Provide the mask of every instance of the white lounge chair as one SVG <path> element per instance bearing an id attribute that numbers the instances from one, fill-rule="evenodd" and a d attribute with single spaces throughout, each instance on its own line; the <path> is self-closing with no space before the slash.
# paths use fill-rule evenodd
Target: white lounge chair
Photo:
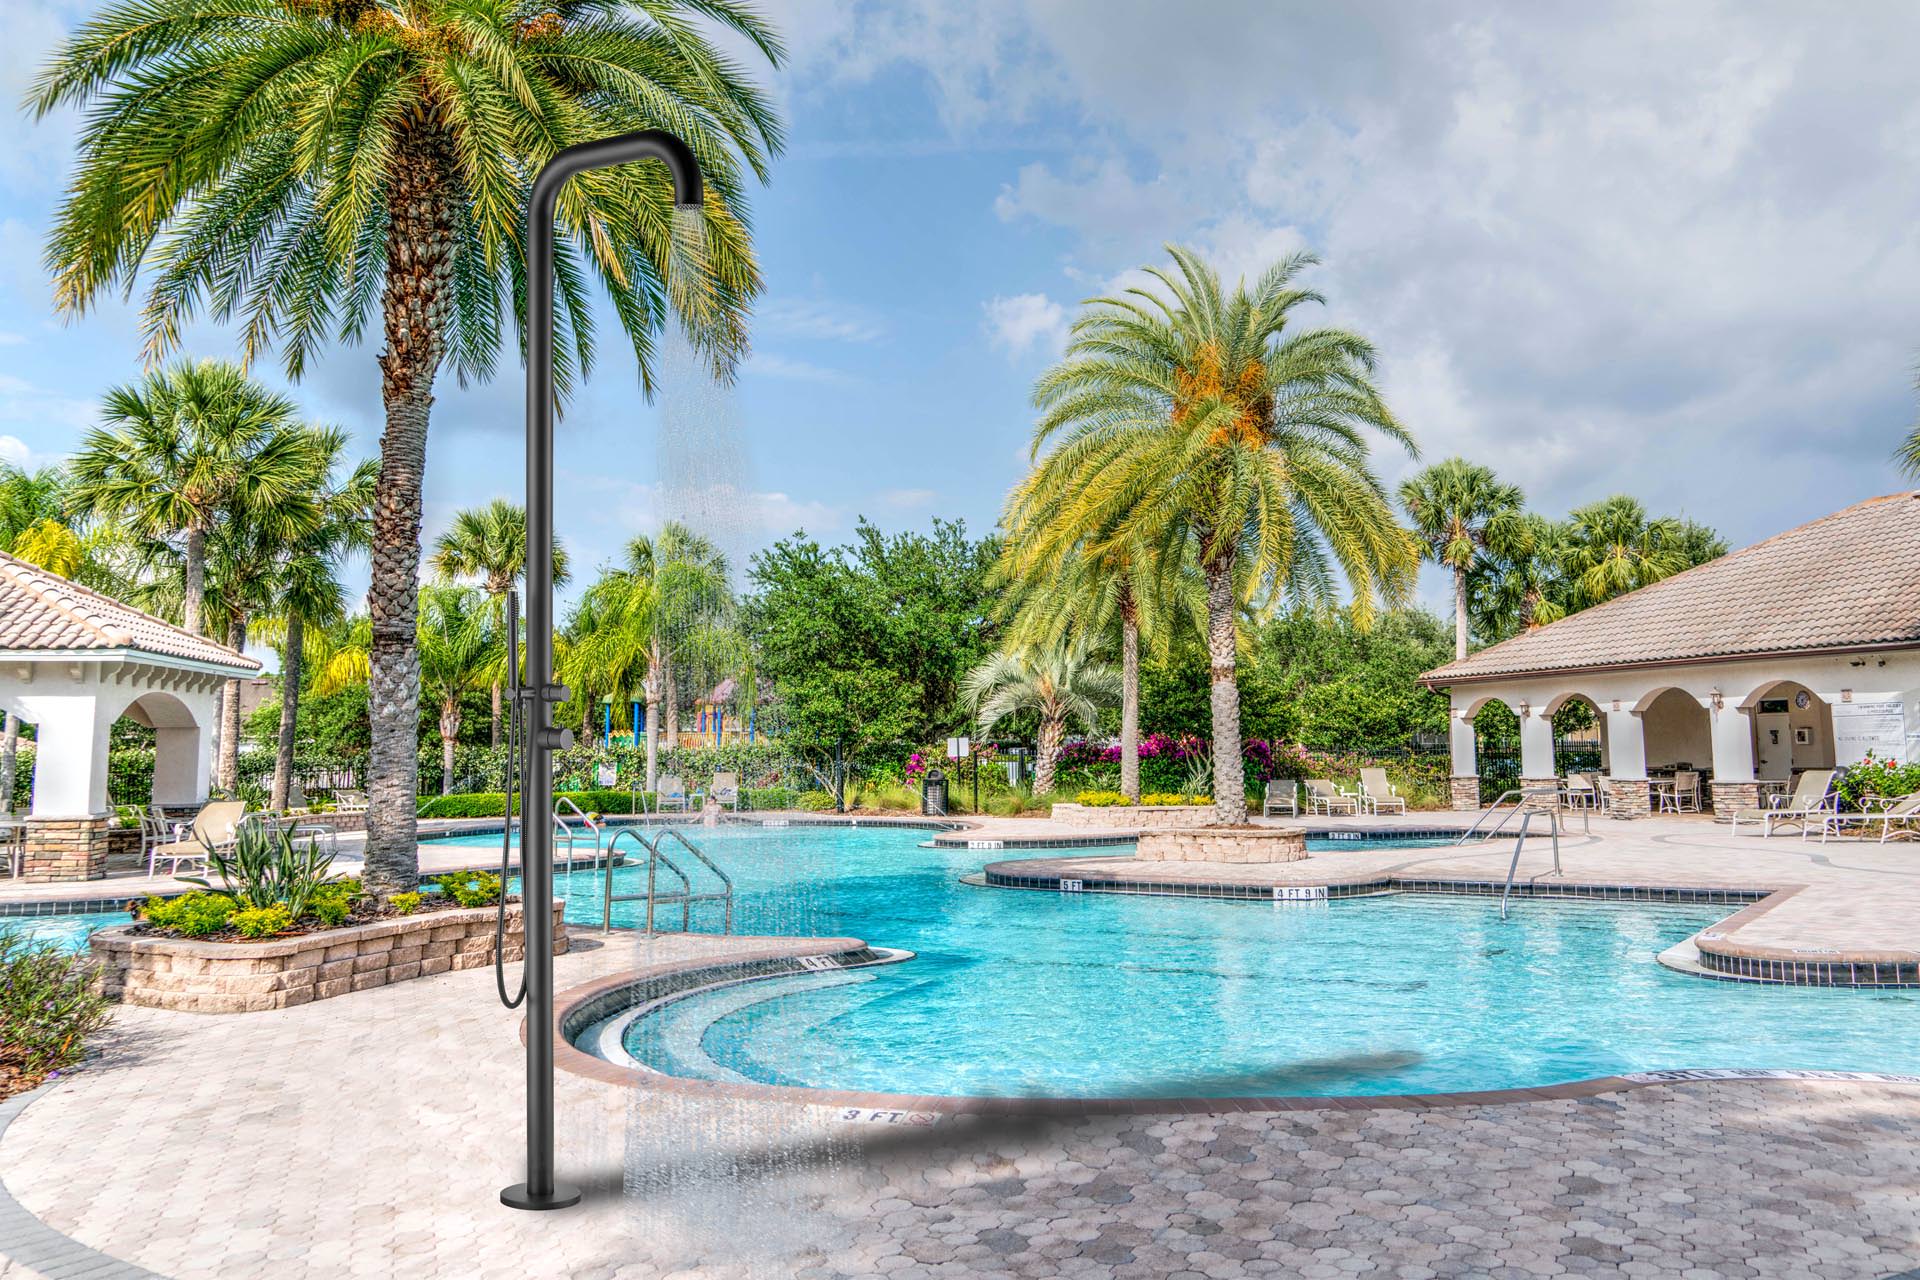
<path id="1" fill-rule="evenodd" d="M 740 806 L 740 791 L 738 774 L 733 772 L 717 772 L 713 776 L 708 794 L 721 805 L 729 807 L 737 812 Z"/>
<path id="2" fill-rule="evenodd" d="M 1873 796 L 1863 797 L 1862 804 L 1876 806 L 1860 812 L 1843 813 L 1836 810 L 1827 812 L 1819 818 L 1821 839 L 1824 844 L 1830 835 L 1845 835 L 1849 827 L 1860 826 L 1862 835 L 1871 834 L 1871 827 L 1877 823 L 1880 828 L 1878 839 L 1881 844 L 1900 838 L 1920 838 L 1920 831 L 1909 825 L 1895 825 L 1920 822 L 1920 791 L 1904 797 L 1894 798 Z"/>
<path id="3" fill-rule="evenodd" d="M 1598 810 L 1601 806 L 1600 793 L 1593 774 L 1586 772 L 1569 772 L 1561 795 L 1568 809 Z"/>
<path id="4" fill-rule="evenodd" d="M 1337 788 L 1330 779 L 1306 779 L 1308 813 L 1341 814 L 1354 814 L 1358 812 L 1358 798 L 1354 795 Z"/>
<path id="5" fill-rule="evenodd" d="M 683 780 L 677 775 L 663 775 L 658 778 L 656 793 L 656 812 L 676 811 L 684 813 L 690 811 L 691 801 Z"/>
<path id="6" fill-rule="evenodd" d="M 1289 815 L 1298 817 L 1299 811 L 1298 780 L 1291 778 L 1269 780 L 1265 787 L 1263 801 L 1263 816 L 1272 816 L 1275 812 L 1283 810 Z"/>
<path id="7" fill-rule="evenodd" d="M 150 877 L 156 875 L 158 861 L 170 862 L 169 874 L 177 874 L 182 863 L 195 862 L 204 867 L 211 849 L 223 848 L 233 842 L 235 830 L 247 816 L 244 803 L 236 801 L 222 801 L 206 804 L 194 818 L 185 837 L 153 845 L 148 851 Z"/>
<path id="8" fill-rule="evenodd" d="M 1383 767 L 1361 768 L 1359 775 L 1359 800 L 1376 814 L 1386 810 L 1402 813 L 1406 812 L 1406 803 L 1389 781 Z"/>
<path id="9" fill-rule="evenodd" d="M 1804 836 L 1811 822 L 1824 819 L 1825 814 L 1837 811 L 1837 797 L 1831 792 L 1836 770 L 1805 770 L 1797 780 L 1792 795 L 1769 807 L 1734 811 L 1731 830 L 1735 835 L 1742 820 L 1761 824 L 1763 836 L 1771 836 L 1776 826 L 1796 825 Z"/>
<path id="10" fill-rule="evenodd" d="M 336 810 L 341 813 L 361 813 L 369 810 L 369 801 L 364 791 L 356 790 L 340 790 L 335 793 Z"/>

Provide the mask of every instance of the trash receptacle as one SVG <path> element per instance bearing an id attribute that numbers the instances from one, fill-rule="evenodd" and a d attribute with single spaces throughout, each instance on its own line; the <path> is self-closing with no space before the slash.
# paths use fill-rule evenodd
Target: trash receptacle
<path id="1" fill-rule="evenodd" d="M 948 796 L 947 778 L 941 770 L 935 768 L 928 771 L 923 783 L 922 800 L 922 814 L 930 816 L 947 816 Z"/>

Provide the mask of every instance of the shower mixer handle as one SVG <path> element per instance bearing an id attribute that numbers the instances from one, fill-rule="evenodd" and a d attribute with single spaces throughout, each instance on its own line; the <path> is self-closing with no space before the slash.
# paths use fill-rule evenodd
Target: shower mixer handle
<path id="1" fill-rule="evenodd" d="M 569 750 L 574 746 L 575 738 L 572 729 L 561 727 L 550 727 L 539 730 L 536 737 L 537 744 L 541 749 L 559 751 Z"/>
<path id="2" fill-rule="evenodd" d="M 542 693 L 544 700 L 550 703 L 563 703 L 569 700 L 571 696 L 570 688 L 563 684 L 554 683 L 543 686 Z"/>

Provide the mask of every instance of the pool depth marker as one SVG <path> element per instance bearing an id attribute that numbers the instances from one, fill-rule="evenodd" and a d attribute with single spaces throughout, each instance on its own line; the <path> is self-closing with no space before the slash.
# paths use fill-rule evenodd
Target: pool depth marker
<path id="1" fill-rule="evenodd" d="M 551 724 L 551 706 L 568 698 L 568 692 L 553 679 L 553 463 L 554 223 L 558 196 L 569 179 L 582 172 L 652 159 L 663 162 L 671 174 L 677 208 L 701 205 L 704 185 L 692 151 L 678 136 L 662 131 L 645 131 L 573 146 L 558 153 L 538 174 L 530 190 L 527 234 L 526 571 L 527 663 L 521 845 L 526 1013 L 526 1181 L 503 1189 L 499 1198 L 510 1207 L 532 1210 L 563 1209 L 581 1200 L 578 1188 L 556 1181 L 554 1151 L 554 1053 L 552 752 L 571 744 L 571 734 Z"/>

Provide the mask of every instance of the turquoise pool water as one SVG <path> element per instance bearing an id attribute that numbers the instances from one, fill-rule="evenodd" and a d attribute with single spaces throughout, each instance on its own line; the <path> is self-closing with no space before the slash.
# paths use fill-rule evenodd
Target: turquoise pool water
<path id="1" fill-rule="evenodd" d="M 1763 987 L 1707 980 L 1667 971 L 1653 957 L 1732 909 L 1521 900 L 1504 923 L 1490 900 L 1403 895 L 1304 905 L 983 889 L 960 884 L 959 877 L 1017 852 L 922 849 L 923 832 L 800 827 L 689 832 L 736 879 L 738 932 L 849 935 L 918 953 L 910 962 L 857 971 L 750 983 L 684 999 L 634 1024 L 626 1048 L 645 1063 L 676 1074 L 820 1087 L 930 1094 L 1097 1096 L 1236 1096 L 1416 1093 L 1533 1086 L 1636 1070 L 1725 1067 L 1904 1071 L 1920 1069 L 1920 991 L 1868 992 Z M 575 877 L 568 916 L 598 925 L 598 888 L 586 873 Z"/>
<path id="2" fill-rule="evenodd" d="M 76 952 L 86 950 L 88 937 L 95 929 L 126 923 L 131 919 L 124 910 L 107 913 L 93 913 L 47 916 L 0 917 L 0 932 L 10 932 L 37 940 L 51 941 Z"/>

